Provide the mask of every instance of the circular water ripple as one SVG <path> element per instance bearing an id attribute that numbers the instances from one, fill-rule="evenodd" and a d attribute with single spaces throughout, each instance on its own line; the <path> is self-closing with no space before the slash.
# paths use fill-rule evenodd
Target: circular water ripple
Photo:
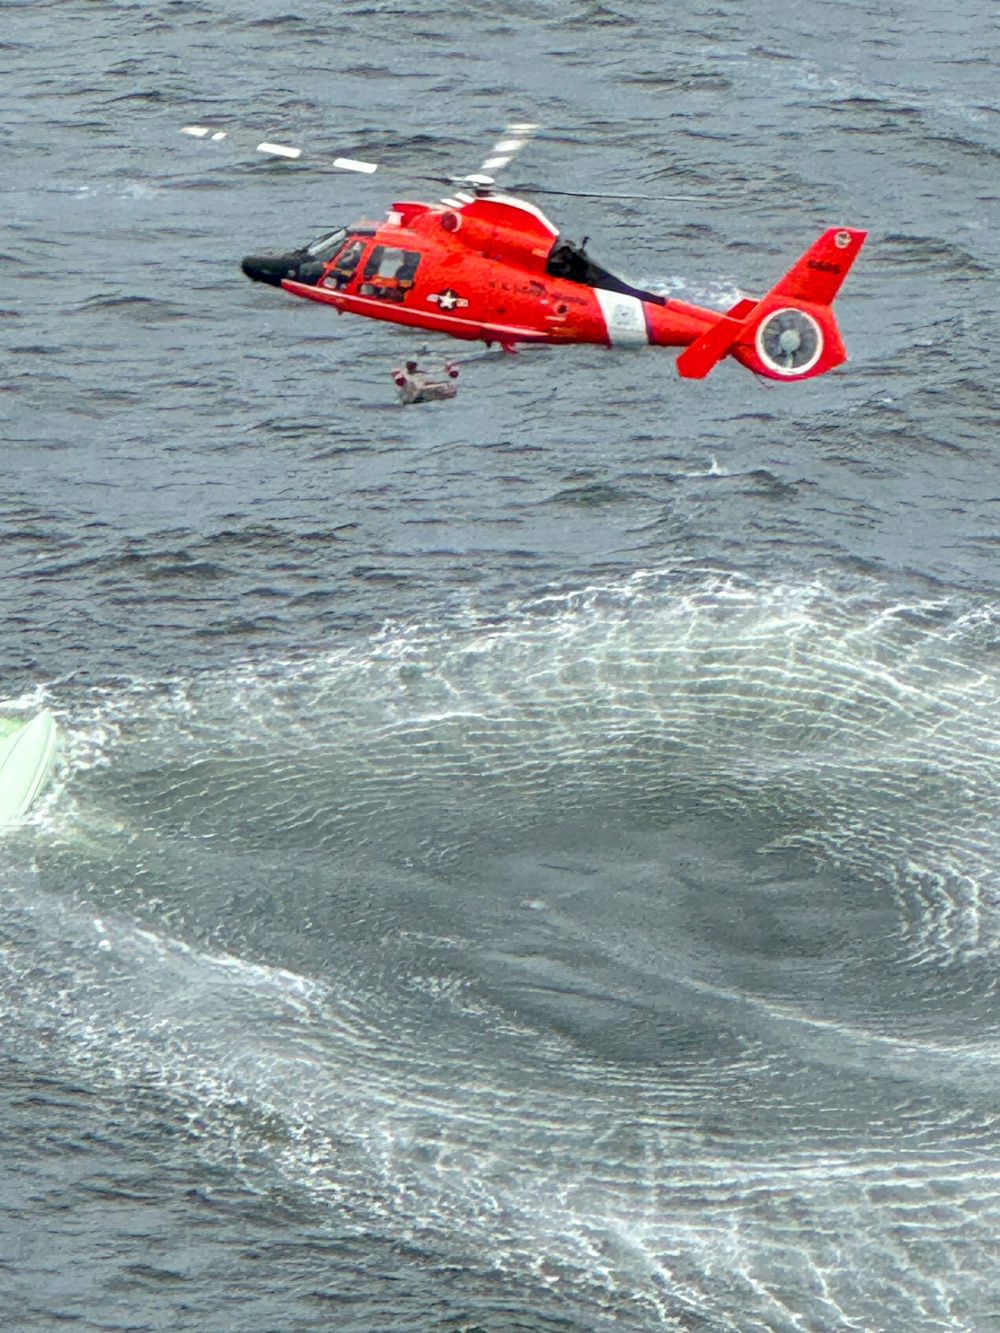
<path id="1" fill-rule="evenodd" d="M 357 1222 L 537 1293 L 538 1310 L 554 1312 L 572 1289 L 575 1320 L 769 1330 L 850 1326 L 973 1329 L 988 1304 L 997 1199 L 995 1076 L 999 1054 L 992 973 L 996 904 L 989 828 L 995 804 L 993 611 L 932 602 L 889 603 L 873 585 L 849 594 L 822 584 L 777 587 L 683 569 L 546 599 L 453 631 L 391 625 L 366 645 L 308 660 L 239 664 L 220 674 L 84 692 L 64 716 L 70 743 L 64 784 L 7 852 L 14 866 L 30 847 L 37 873 L 7 900 L 6 1002 L 14 1020 L 96 1076 L 148 1081 L 196 1104 L 219 1160 L 257 1160 Z"/>
<path id="2" fill-rule="evenodd" d="M 515 1020 L 453 987 L 426 1006 L 366 996 L 354 977 L 349 987 L 194 949 L 178 940 L 35 895 L 26 903 L 5 902 L 4 1001 L 25 1039 L 40 1041 L 91 1080 L 160 1088 L 189 1110 L 203 1156 L 260 1174 L 260 1162 L 339 1211 L 356 1235 L 374 1231 L 532 1292 L 537 1311 L 553 1313 L 571 1292 L 575 1320 L 642 1328 L 657 1323 L 769 1330 L 854 1322 L 971 1328 L 988 1299 L 996 1244 L 990 1219 L 998 1197 L 996 1112 L 898 1085 L 881 1077 L 825 1079 L 816 1066 L 748 1047 L 741 1059 L 693 1058 L 683 1071 L 586 1059 L 564 1036 Z"/>
<path id="3" fill-rule="evenodd" d="M 367 643 L 320 657 L 238 666 L 227 673 L 98 692 L 89 703 L 98 735 L 118 738 L 73 790 L 73 800 L 134 825 L 195 836 L 213 845 L 308 850 L 377 847 L 381 855 L 439 867 L 486 844 L 515 847 L 545 824 L 629 821 L 655 831 L 694 807 L 744 826 L 761 856 L 794 852 L 802 864 L 891 888 L 908 963 L 934 964 L 990 958 L 997 939 L 996 837 L 998 675 L 988 652 L 996 637 L 996 609 L 941 601 L 886 602 L 874 585 L 845 591 L 821 584 L 786 586 L 682 569 L 540 600 L 496 621 L 447 631 L 392 625 Z M 81 726 L 81 755 L 92 744 Z"/>

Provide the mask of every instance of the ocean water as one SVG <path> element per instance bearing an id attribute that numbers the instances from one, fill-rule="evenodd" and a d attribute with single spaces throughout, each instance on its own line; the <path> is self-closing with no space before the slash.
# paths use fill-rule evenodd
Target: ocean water
<path id="1" fill-rule="evenodd" d="M 56 781 L 27 822 L 0 842 L 0 1326 L 12 1329 L 400 1333 L 989 1333 L 1000 1328 L 1000 625 L 997 334 L 1000 23 L 987 0 L 947 12 L 922 0 L 673 6 L 643 0 L 335 5 L 314 0 L 0 0 L 3 182 L 0 252 L 0 385 L 6 482 L 0 502 L 0 712 L 55 711 L 65 740 Z M 700 383 L 679 380 L 670 352 L 538 348 L 465 365 L 455 402 L 401 409 L 388 372 L 419 340 L 245 282 L 241 255 L 295 244 L 434 188 L 405 178 L 474 169 L 509 118 L 542 125 L 513 174 L 568 236 L 630 279 L 718 307 L 769 286 L 826 225 L 866 226 L 871 234 L 836 306 L 850 362 L 815 383 L 767 385 L 727 362 Z M 684 204 L 533 196 L 527 187 L 697 196 Z M 306 144 L 302 163 L 252 160 L 238 134 Z M 324 171 L 338 152 L 392 164 L 392 183 Z M 223 145 L 180 136 L 191 120 L 233 129 Z"/>

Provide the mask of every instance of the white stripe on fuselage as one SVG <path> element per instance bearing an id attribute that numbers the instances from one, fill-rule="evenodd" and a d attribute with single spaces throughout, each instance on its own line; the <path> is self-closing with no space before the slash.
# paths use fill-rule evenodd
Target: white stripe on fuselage
<path id="1" fill-rule="evenodd" d="M 633 296 L 600 288 L 593 288 L 604 318 L 609 339 L 612 346 L 640 346 L 649 344 L 649 337 L 641 300 Z"/>

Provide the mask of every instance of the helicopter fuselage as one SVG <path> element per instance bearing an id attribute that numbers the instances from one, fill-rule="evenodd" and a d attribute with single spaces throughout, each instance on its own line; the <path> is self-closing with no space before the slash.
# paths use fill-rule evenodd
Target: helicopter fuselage
<path id="1" fill-rule="evenodd" d="M 776 288 L 761 301 L 746 299 L 725 313 L 639 289 L 599 267 L 580 249 L 560 240 L 557 228 L 532 204 L 508 196 L 459 194 L 437 205 L 411 201 L 395 201 L 383 223 L 359 223 L 288 256 L 250 257 L 242 262 L 246 275 L 339 310 L 512 350 L 519 344 L 601 344 L 614 347 L 661 346 L 688 347 L 692 352 L 680 373 L 700 377 L 727 351 L 752 369 L 776 379 L 804 378 L 831 368 L 846 357 L 829 304 L 866 234 L 843 229 L 826 233 Z M 759 331 L 771 315 L 771 340 L 761 344 Z M 781 326 L 774 323 L 775 312 L 787 316 Z M 797 326 L 788 326 L 796 310 Z"/>

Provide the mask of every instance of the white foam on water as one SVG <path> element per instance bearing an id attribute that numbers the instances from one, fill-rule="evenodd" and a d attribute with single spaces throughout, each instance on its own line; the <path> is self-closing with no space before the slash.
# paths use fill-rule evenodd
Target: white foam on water
<path id="1" fill-rule="evenodd" d="M 192 1121 L 210 1157 L 259 1162 L 263 1150 L 283 1176 L 348 1209 L 360 1228 L 373 1225 L 476 1263 L 483 1258 L 522 1289 L 571 1294 L 575 1308 L 631 1328 L 670 1327 L 687 1312 L 723 1328 L 779 1329 L 795 1323 L 785 1288 L 794 1287 L 800 1317 L 866 1324 L 880 1297 L 870 1283 L 896 1284 L 895 1304 L 911 1311 L 915 1328 L 933 1328 L 937 1310 L 956 1300 L 954 1284 L 937 1278 L 934 1301 L 898 1236 L 904 1225 L 919 1246 L 964 1247 L 967 1255 L 989 1252 L 989 1212 L 1000 1200 L 1000 1178 L 965 1149 L 981 1142 L 985 1125 L 957 1116 L 946 1153 L 937 1143 L 901 1142 L 888 1126 L 872 1125 L 867 1142 L 733 1150 L 677 1116 L 686 1093 L 648 1070 L 609 1069 L 523 1027 L 511 1060 L 496 1065 L 485 1050 L 476 1062 L 451 1041 L 424 1051 L 408 1043 L 405 1022 L 383 1027 L 366 1013 L 367 996 L 308 976 L 194 948 L 182 940 L 42 895 L 6 894 L 7 921 L 31 922 L 35 938 L 30 972 L 9 943 L 0 954 L 4 996 L 25 1034 L 35 1024 L 83 1074 L 160 1087 L 192 1106 Z M 716 1099 L 735 1098 L 756 1067 L 753 1061 L 710 1077 Z M 798 1264 L 812 1272 L 812 1295 L 805 1297 Z M 489 1033 L 492 1016 L 483 1008 L 471 1018 Z M 783 1209 L 793 1210 L 785 1227 L 775 1224 Z M 951 1218 L 942 1211 L 945 1198 L 956 1200 Z"/>
<path id="2" fill-rule="evenodd" d="M 275 1168 L 288 1179 L 349 1207 L 361 1227 L 378 1223 L 404 1236 L 439 1242 L 477 1265 L 487 1253 L 493 1266 L 530 1283 L 544 1258 L 559 1271 L 538 1277 L 542 1289 L 563 1280 L 588 1287 L 589 1247 L 558 1233 L 566 1217 L 517 1213 L 516 1181 L 528 1179 L 546 1195 L 538 1170 L 569 1125 L 563 1098 L 537 1088 L 538 1071 L 525 1062 L 526 1086 L 495 1086 L 487 1072 L 448 1048 L 421 1053 L 365 1018 L 362 1001 L 328 983 L 234 957 L 207 953 L 174 938 L 35 893 L 27 903 L 22 892 L 16 905 L 7 893 L 8 921 L 30 922 L 37 944 L 30 978 L 14 946 L 0 950 L 5 1008 L 14 1008 L 26 1039 L 33 1029 L 87 1076 L 160 1087 L 184 1103 L 194 1100 L 205 1153 L 223 1160 L 269 1151 Z M 505 1162 L 503 1138 L 523 1132 L 536 1141 L 518 1161 Z M 537 1034 L 522 1028 L 520 1046 L 537 1045 Z M 644 1307 L 646 1298 L 626 1289 L 625 1299 Z M 262 1145 L 254 1127 L 264 1123 L 270 1141 Z M 597 1288 L 617 1286 L 608 1274 Z M 480 1023 L 492 1017 L 480 1008 Z"/>
<path id="3" fill-rule="evenodd" d="M 601 1061 L 537 1020 L 494 1003 L 447 967 L 413 972 L 390 998 L 356 971 L 337 982 L 191 945 L 171 933 L 23 887 L 6 907 L 33 916 L 33 981 L 13 945 L 6 948 L 8 1004 L 20 1024 L 50 1027 L 84 1067 L 151 1079 L 208 1114 L 217 1151 L 260 1153 L 260 1117 L 279 1126 L 265 1148 L 276 1171 L 404 1238 L 415 1234 L 457 1256 L 485 1256 L 512 1281 L 548 1292 L 572 1289 L 579 1308 L 639 1329 L 698 1315 L 721 1328 L 875 1327 L 887 1302 L 914 1330 L 963 1329 L 962 1300 L 982 1303 L 995 1242 L 989 1218 L 1000 1202 L 996 1116 L 965 1108 L 942 1139 L 939 1108 L 924 1105 L 930 1084 L 988 1093 L 998 1055 L 995 1033 L 964 1042 L 882 1032 L 682 972 L 677 980 L 695 994 L 756 1015 L 740 1055 L 699 1057 L 686 1072 Z M 388 625 L 374 639 L 307 660 L 237 664 L 225 675 L 115 687 L 64 710 L 70 781 L 31 836 L 69 843 L 88 806 L 73 786 L 121 796 L 106 841 L 113 873 L 126 875 L 139 824 L 195 846 L 227 841 L 239 820 L 266 845 L 328 849 L 370 833 L 373 847 L 410 851 L 413 803 L 432 830 L 475 853 L 477 821 L 529 819 L 554 793 L 581 818 L 600 804 L 624 813 L 677 792 L 713 792 L 721 818 L 751 814 L 770 833 L 762 857 L 795 853 L 891 893 L 902 956 L 939 974 L 992 958 L 997 943 L 996 816 L 1000 674 L 990 656 L 998 611 L 924 599 L 889 604 L 877 587 L 763 586 L 733 575 L 682 569 L 535 599 L 499 621 L 438 626 Z M 900 1083 L 900 1104 L 861 1138 L 808 1117 L 810 1080 L 821 1063 Z M 771 1105 L 775 1115 L 807 1117 L 796 1144 L 715 1139 L 705 1126 L 709 1106 Z M 416 945 L 439 958 L 454 942 L 432 928 Z M 547 891 L 535 911 L 524 915 L 557 919 Z M 437 821 L 460 793 L 457 823 Z M 795 1069 L 795 1048 L 819 1063 Z M 425 1044 L 430 1013 L 441 1036 Z"/>
<path id="4" fill-rule="evenodd" d="M 608 798 L 615 783 L 638 803 L 669 784 L 729 790 L 728 807 L 765 811 L 774 831 L 763 851 L 797 851 L 815 862 L 891 886 L 913 961 L 929 965 L 994 952 L 999 942 L 1000 674 L 988 651 L 1000 608 L 959 608 L 931 600 L 886 604 L 872 585 L 848 595 L 822 584 L 761 586 L 732 575 L 680 571 L 637 575 L 625 583 L 542 597 L 498 622 L 441 628 L 392 624 L 372 639 L 313 659 L 238 664 L 225 676 L 149 683 L 94 695 L 72 718 L 60 716 L 72 771 L 113 763 L 125 786 L 138 772 L 152 789 L 153 812 L 173 822 L 197 817 L 200 837 L 223 836 L 242 810 L 274 830 L 316 827 L 316 837 L 353 836 L 369 827 L 388 843 L 425 792 L 431 804 L 458 785 L 474 811 L 501 797 L 526 808 L 543 799 L 557 771 L 577 809 Z M 187 814 L 192 784 L 204 786 L 196 813 Z M 64 805 L 63 833 L 81 813 Z"/>
<path id="5" fill-rule="evenodd" d="M 722 277 L 697 281 L 677 274 L 647 279 L 642 285 L 656 294 L 719 310 L 727 310 L 749 295 L 731 280 Z"/>

